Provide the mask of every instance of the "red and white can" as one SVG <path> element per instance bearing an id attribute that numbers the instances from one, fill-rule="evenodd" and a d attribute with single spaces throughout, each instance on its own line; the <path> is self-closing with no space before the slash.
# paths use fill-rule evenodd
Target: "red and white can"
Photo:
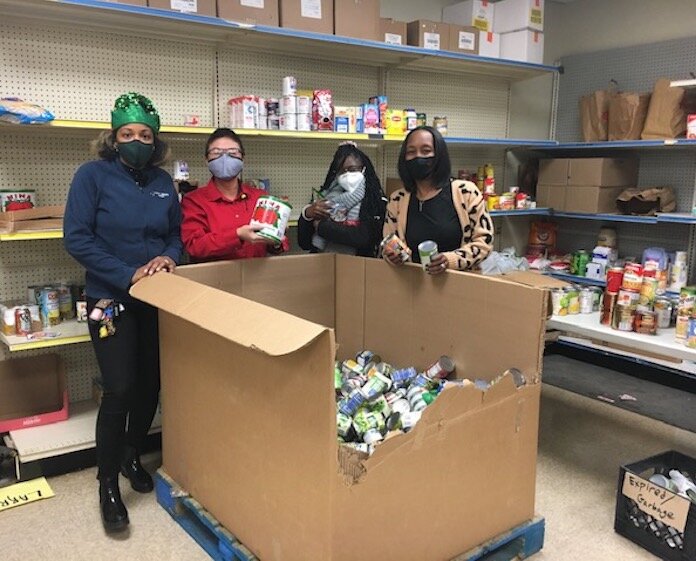
<path id="1" fill-rule="evenodd" d="M 607 272 L 607 285 L 606 290 L 610 293 L 618 293 L 621 288 L 624 272 L 621 267 L 611 267 Z"/>
<path id="2" fill-rule="evenodd" d="M 432 365 L 425 371 L 425 375 L 432 380 L 444 379 L 455 370 L 455 363 L 450 357 L 443 355 Z"/>

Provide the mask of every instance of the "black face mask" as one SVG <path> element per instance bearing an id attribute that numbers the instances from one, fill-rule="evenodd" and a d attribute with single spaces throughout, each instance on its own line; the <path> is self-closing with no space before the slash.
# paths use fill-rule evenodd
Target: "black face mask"
<path id="1" fill-rule="evenodd" d="M 434 157 L 418 157 L 410 160 L 406 160 L 405 164 L 408 171 L 415 180 L 422 180 L 426 178 L 430 175 L 434 161 Z"/>

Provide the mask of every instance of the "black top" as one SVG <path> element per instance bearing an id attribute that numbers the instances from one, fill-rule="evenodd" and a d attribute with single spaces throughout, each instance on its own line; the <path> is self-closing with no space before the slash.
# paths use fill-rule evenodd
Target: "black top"
<path id="1" fill-rule="evenodd" d="M 412 253 L 412 260 L 420 264 L 420 257 L 418 251 L 418 246 L 422 241 L 431 240 L 436 242 L 439 252 L 453 251 L 461 247 L 463 234 L 461 224 L 453 203 L 452 190 L 448 186 L 440 191 L 435 197 L 425 201 L 419 201 L 415 193 L 411 194 L 408 210 L 406 226 L 406 242 Z"/>

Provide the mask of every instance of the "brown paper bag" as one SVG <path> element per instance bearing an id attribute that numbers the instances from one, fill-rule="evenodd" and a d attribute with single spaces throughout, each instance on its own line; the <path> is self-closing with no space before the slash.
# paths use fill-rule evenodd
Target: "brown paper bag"
<path id="1" fill-rule="evenodd" d="M 676 200 L 674 190 L 670 187 L 653 187 L 649 188 L 630 188 L 623 191 L 617 198 L 617 206 L 621 214 L 646 215 L 654 215 L 658 212 L 674 212 L 676 209 Z"/>
<path id="2" fill-rule="evenodd" d="M 681 102 L 684 95 L 684 89 L 679 87 L 670 87 L 670 80 L 666 78 L 659 78 L 655 84 L 651 98 L 643 131 L 640 139 L 669 139 L 684 136 L 686 129 L 686 115 L 681 106 Z"/>
<path id="3" fill-rule="evenodd" d="M 608 125 L 608 140 L 639 140 L 644 127 L 651 95 L 649 94 L 643 94 L 624 92 L 612 96 L 609 106 Z"/>
<path id="4" fill-rule="evenodd" d="M 615 92 L 608 90 L 598 90 L 581 97 L 580 104 L 580 111 L 583 140 L 587 142 L 607 141 L 608 137 L 608 124 L 609 102 Z"/>

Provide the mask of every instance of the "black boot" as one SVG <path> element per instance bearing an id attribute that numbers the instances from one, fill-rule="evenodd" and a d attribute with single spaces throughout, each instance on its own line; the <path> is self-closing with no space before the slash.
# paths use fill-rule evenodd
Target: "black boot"
<path id="1" fill-rule="evenodd" d="M 124 453 L 123 459 L 121 463 L 121 472 L 130 482 L 133 490 L 142 493 L 148 493 L 152 491 L 154 487 L 152 477 L 141 465 L 139 456 L 133 447 L 127 446 Z"/>
<path id="2" fill-rule="evenodd" d="M 118 532 L 126 529 L 129 524 L 128 514 L 126 508 L 121 499 L 118 483 L 118 475 L 100 479 L 99 494 L 100 492 L 100 507 L 102 520 L 104 528 L 107 532 Z"/>

